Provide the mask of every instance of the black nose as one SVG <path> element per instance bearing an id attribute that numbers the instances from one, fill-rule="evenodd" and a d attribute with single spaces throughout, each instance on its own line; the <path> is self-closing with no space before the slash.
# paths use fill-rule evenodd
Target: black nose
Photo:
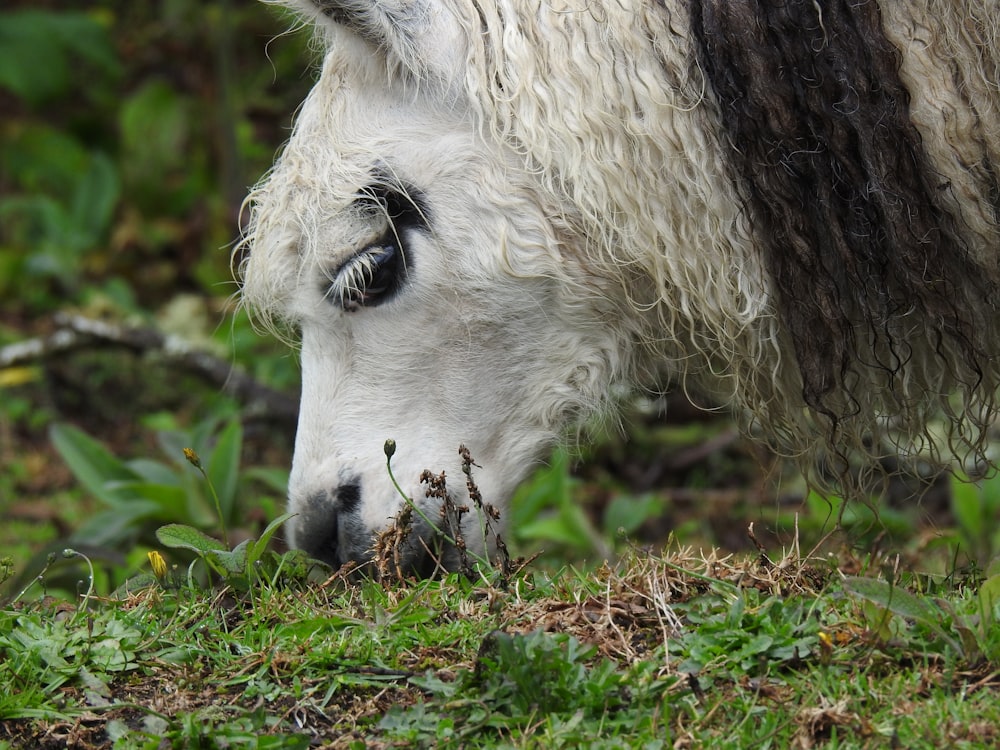
<path id="1" fill-rule="evenodd" d="M 360 518 L 361 488 L 359 482 L 349 482 L 341 485 L 332 490 L 321 490 L 309 496 L 303 509 L 295 520 L 294 544 L 312 557 L 336 568 L 350 561 L 363 562 L 371 556 L 371 531 L 365 528 Z"/>

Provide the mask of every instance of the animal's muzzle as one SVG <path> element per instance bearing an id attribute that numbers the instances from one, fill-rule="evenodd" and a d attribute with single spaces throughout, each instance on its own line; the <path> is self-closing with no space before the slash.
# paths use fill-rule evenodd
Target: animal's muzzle
<path id="1" fill-rule="evenodd" d="M 290 540 L 294 546 L 303 550 L 311 556 L 335 568 L 352 561 L 360 563 L 371 557 L 372 532 L 366 529 L 360 519 L 361 489 L 360 482 L 349 482 L 330 490 L 320 490 L 309 495 L 298 517 L 293 520 L 293 530 Z"/>
<path id="2" fill-rule="evenodd" d="M 362 485 L 359 478 L 327 490 L 320 490 L 309 494 L 299 506 L 299 514 L 291 520 L 289 542 L 312 557 L 337 569 L 348 563 L 354 563 L 363 572 L 377 575 L 430 577 L 437 569 L 454 569 L 457 564 L 454 549 L 443 548 L 439 533 L 418 515 L 387 512 L 384 527 L 371 529 L 362 519 Z M 402 515 L 409 515 L 408 519 L 401 524 Z"/>

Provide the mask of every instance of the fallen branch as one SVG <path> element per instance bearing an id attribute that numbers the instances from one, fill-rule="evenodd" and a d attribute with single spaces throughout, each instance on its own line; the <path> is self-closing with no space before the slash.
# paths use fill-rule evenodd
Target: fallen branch
<path id="1" fill-rule="evenodd" d="M 119 347 L 141 354 L 155 354 L 199 376 L 239 400 L 251 413 L 260 414 L 277 420 L 294 422 L 297 418 L 298 406 L 295 399 L 282 392 L 261 384 L 248 374 L 231 363 L 204 350 L 180 337 L 148 327 L 120 325 L 76 315 L 60 314 L 55 317 L 57 329 L 47 336 L 34 338 L 0 347 L 0 369 L 37 364 L 58 355 L 99 347 Z"/>

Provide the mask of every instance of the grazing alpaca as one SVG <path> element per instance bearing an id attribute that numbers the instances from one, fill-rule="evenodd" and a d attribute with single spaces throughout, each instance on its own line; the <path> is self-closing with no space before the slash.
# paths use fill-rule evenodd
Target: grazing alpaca
<path id="1" fill-rule="evenodd" d="M 988 0 L 425 0 L 299 0 L 293 4 L 314 26 L 326 49 L 322 72 L 272 173 L 253 191 L 242 273 L 247 304 L 301 333 L 302 405 L 290 487 L 290 542 L 333 564 L 370 559 L 373 538 L 403 507 L 386 470 L 383 442 L 395 438 L 394 473 L 418 507 L 404 563 L 423 572 L 441 500 L 426 497 L 417 480 L 423 468 L 444 469 L 455 485 L 463 483 L 459 443 L 471 449 L 482 494 L 499 506 L 558 436 L 631 390 L 681 385 L 731 405 L 747 431 L 837 479 L 848 463 L 874 465 L 884 450 L 983 461 L 988 428 L 997 410 L 1000 169 L 1000 6 Z M 469 549 L 484 550 L 478 520 L 463 518 Z"/>

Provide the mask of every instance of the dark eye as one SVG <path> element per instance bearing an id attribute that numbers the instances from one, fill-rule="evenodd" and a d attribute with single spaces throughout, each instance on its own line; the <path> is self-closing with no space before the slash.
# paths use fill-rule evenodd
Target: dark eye
<path id="1" fill-rule="evenodd" d="M 405 256 L 395 235 L 390 233 L 382 238 L 379 243 L 369 247 L 343 264 L 336 273 L 330 289 L 331 296 L 348 312 L 363 307 L 374 307 L 392 298 L 405 279 L 406 271 Z"/>
<path id="2" fill-rule="evenodd" d="M 361 217 L 385 228 L 381 236 L 344 263 L 333 273 L 327 296 L 338 303 L 348 312 L 364 307 L 374 307 L 391 299 L 403 285 L 413 260 L 406 246 L 407 239 L 415 232 L 429 230 L 428 216 L 422 194 L 414 188 L 393 182 L 383 174 L 376 173 L 371 184 L 359 192 L 353 206 Z"/>

